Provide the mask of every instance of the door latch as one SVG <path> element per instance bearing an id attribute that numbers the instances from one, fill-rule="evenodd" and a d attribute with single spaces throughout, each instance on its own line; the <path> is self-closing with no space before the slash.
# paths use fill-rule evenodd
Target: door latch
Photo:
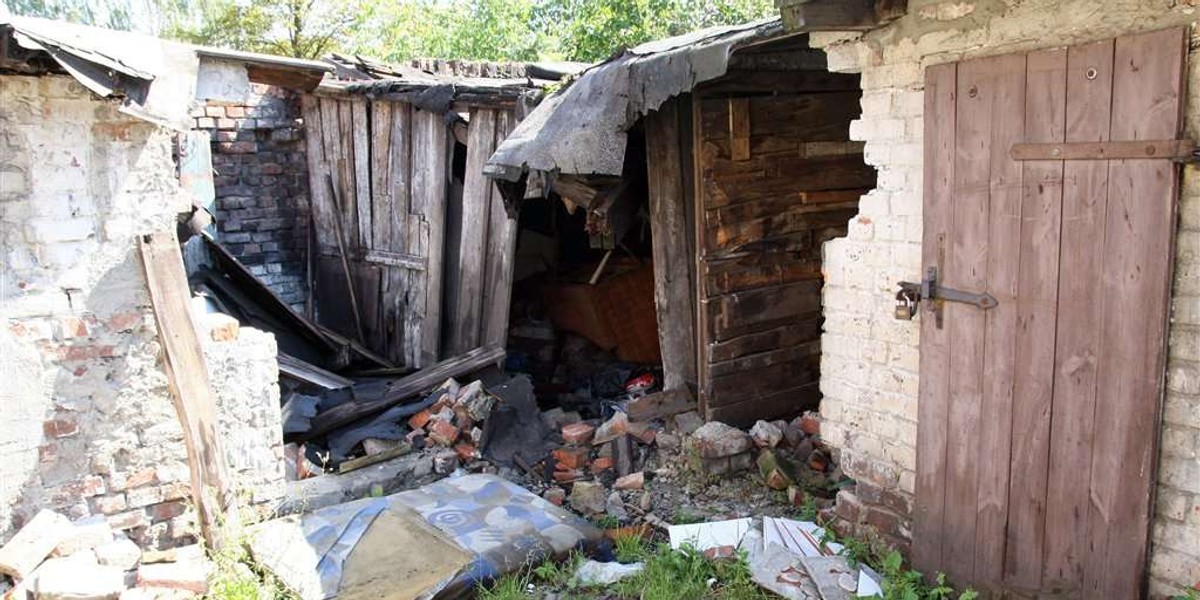
<path id="1" fill-rule="evenodd" d="M 915 316 L 920 302 L 926 299 L 930 311 L 934 314 L 938 328 L 942 327 L 943 306 L 945 302 L 954 302 L 972 305 L 984 310 L 995 308 L 999 302 L 988 293 L 972 293 L 938 285 L 938 267 L 929 267 L 924 278 L 920 283 L 900 282 L 900 289 L 895 296 L 897 302 L 895 315 L 897 319 L 910 320 Z"/>

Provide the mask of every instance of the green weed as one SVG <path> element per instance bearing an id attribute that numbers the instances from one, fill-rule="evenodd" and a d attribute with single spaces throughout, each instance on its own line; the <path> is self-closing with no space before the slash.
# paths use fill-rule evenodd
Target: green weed
<path id="1" fill-rule="evenodd" d="M 215 600 L 299 600 L 298 596 L 286 588 L 272 575 L 261 567 L 253 560 L 244 543 L 231 541 L 222 550 L 210 553 L 214 568 L 209 584 L 208 598 Z"/>
<path id="2" fill-rule="evenodd" d="M 598 527 L 602 529 L 614 529 L 620 527 L 620 520 L 612 515 L 605 514 L 594 518 L 593 523 Z"/>
<path id="3" fill-rule="evenodd" d="M 648 555 L 648 550 L 647 545 L 642 538 L 636 535 L 618 536 L 615 541 L 615 555 L 618 561 L 627 564 L 641 561 L 646 559 Z"/>
<path id="4" fill-rule="evenodd" d="M 506 575 L 498 579 L 490 586 L 479 585 L 476 591 L 478 600 L 525 600 L 531 597 L 528 591 L 530 573 L 523 570 L 517 573 Z"/>
<path id="5" fill-rule="evenodd" d="M 699 523 L 703 522 L 706 520 L 704 516 L 696 513 L 694 513 L 687 509 L 681 508 L 674 513 L 672 520 L 672 524 L 679 525 Z"/>

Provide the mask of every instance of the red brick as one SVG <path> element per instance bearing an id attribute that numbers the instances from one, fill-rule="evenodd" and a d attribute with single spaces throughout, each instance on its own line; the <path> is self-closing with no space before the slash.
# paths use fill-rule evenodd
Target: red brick
<path id="1" fill-rule="evenodd" d="M 122 511 L 127 510 L 127 503 L 124 494 L 111 494 L 109 495 L 97 496 L 89 500 L 94 513 L 106 515 L 113 515 Z"/>
<path id="2" fill-rule="evenodd" d="M 606 470 L 612 469 L 614 465 L 614 461 L 612 457 L 606 456 L 595 458 L 595 460 L 591 462 L 591 470 L 593 474 L 597 474 Z"/>
<path id="3" fill-rule="evenodd" d="M 108 329 L 118 332 L 131 330 L 143 322 L 143 315 L 141 312 L 131 311 L 116 314 L 109 318 L 107 325 Z"/>
<path id="4" fill-rule="evenodd" d="M 63 346 L 57 349 L 57 354 L 60 359 L 65 362 L 92 360 L 99 358 L 111 358 L 115 356 L 114 346 L 110 345 L 88 344 L 73 345 Z"/>
<path id="5" fill-rule="evenodd" d="M 567 425 L 562 428 L 562 436 L 567 444 L 583 445 L 590 443 L 595 433 L 595 427 L 585 423 L 576 423 Z"/>
<path id="6" fill-rule="evenodd" d="M 64 418 L 56 418 L 43 422 L 43 429 L 44 435 L 51 438 L 64 438 L 74 436 L 79 433 L 78 423 L 74 419 Z"/>
<path id="7" fill-rule="evenodd" d="M 428 428 L 429 438 L 438 444 L 447 447 L 453 446 L 458 437 L 460 430 L 450 423 L 439 419 L 431 422 Z"/>
<path id="8" fill-rule="evenodd" d="M 426 409 L 414 414 L 408 421 L 409 426 L 414 430 L 423 429 L 432 418 L 433 414 L 430 410 Z"/>
<path id="9" fill-rule="evenodd" d="M 464 443 L 461 443 L 454 445 L 454 449 L 459 458 L 462 463 L 468 463 L 474 460 L 478 457 L 478 453 L 476 447 L 470 444 Z"/>
<path id="10" fill-rule="evenodd" d="M 806 414 L 800 418 L 800 429 L 805 433 L 809 435 L 819 435 L 820 431 L 820 419 L 813 415 Z"/>
<path id="11" fill-rule="evenodd" d="M 171 501 L 152 505 L 146 508 L 150 517 L 154 522 L 165 521 L 183 515 L 187 510 L 187 504 L 182 501 Z"/>
<path id="12" fill-rule="evenodd" d="M 245 107 L 241 106 L 229 106 L 225 108 L 225 115 L 231 118 L 241 118 L 245 117 L 246 113 Z"/>
<path id="13" fill-rule="evenodd" d="M 556 482 L 563 483 L 571 482 L 583 478 L 584 475 L 582 471 L 574 470 L 569 470 L 567 471 L 556 471 L 553 473 L 553 477 Z"/>
<path id="14" fill-rule="evenodd" d="M 63 317 L 58 320 L 58 339 L 86 338 L 89 334 L 87 323 L 83 319 L 76 317 Z"/>
<path id="15" fill-rule="evenodd" d="M 150 524 L 145 511 L 140 509 L 124 512 L 108 516 L 108 522 L 114 529 L 123 530 L 134 529 L 140 527 L 144 527 Z"/>
<path id="16" fill-rule="evenodd" d="M 556 463 L 556 468 L 563 470 L 570 470 L 586 468 L 589 462 L 590 449 L 585 447 L 564 447 L 553 450 L 552 456 Z"/>
<path id="17" fill-rule="evenodd" d="M 158 482 L 157 472 L 154 467 L 146 467 L 127 476 L 125 483 L 125 489 L 132 489 L 141 487 Z"/>

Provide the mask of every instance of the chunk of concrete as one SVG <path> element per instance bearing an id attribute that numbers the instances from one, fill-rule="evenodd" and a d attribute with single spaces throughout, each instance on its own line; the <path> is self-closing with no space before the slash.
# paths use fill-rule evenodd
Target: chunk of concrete
<path id="1" fill-rule="evenodd" d="M 139 567 L 137 573 L 138 587 L 150 587 L 181 590 L 202 594 L 207 593 L 207 581 L 210 570 L 210 566 L 207 561 L 199 560 L 190 560 L 180 562 L 166 563 L 144 564 Z"/>
<path id="2" fill-rule="evenodd" d="M 112 600 L 118 598 L 126 588 L 124 573 L 122 569 L 112 566 L 96 564 L 90 560 L 75 557 L 48 559 L 34 572 L 32 589 L 37 600 Z"/>
<path id="3" fill-rule="evenodd" d="M 601 484 L 594 482 L 580 481 L 573 484 L 568 500 L 572 508 L 586 514 L 600 514 L 605 512 L 607 506 L 605 489 Z"/>
<path id="4" fill-rule="evenodd" d="M 29 576 L 51 553 L 59 543 L 71 533 L 72 524 L 64 515 L 48 510 L 41 510 L 0 549 L 0 572 L 16 579 L 23 579 Z"/>
<path id="5" fill-rule="evenodd" d="M 775 425 L 763 420 L 758 420 L 749 432 L 751 437 L 756 445 L 760 448 L 774 449 L 781 442 L 784 436 L 783 431 Z"/>
<path id="6" fill-rule="evenodd" d="M 78 520 L 72 523 L 68 534 L 58 543 L 53 552 L 53 556 L 59 557 L 72 555 L 78 552 L 92 549 L 96 547 L 113 541 L 114 533 L 105 516 L 97 515 Z"/>
<path id="7" fill-rule="evenodd" d="M 140 562 L 142 552 L 136 543 L 128 539 L 120 539 L 103 544 L 93 548 L 98 564 L 116 567 L 124 571 L 134 570 Z"/>
<path id="8" fill-rule="evenodd" d="M 690 439 L 692 446 L 698 453 L 701 458 L 722 458 L 731 457 L 749 451 L 754 445 L 750 436 L 740 430 L 720 422 L 714 421 L 705 424 L 694 432 Z"/>

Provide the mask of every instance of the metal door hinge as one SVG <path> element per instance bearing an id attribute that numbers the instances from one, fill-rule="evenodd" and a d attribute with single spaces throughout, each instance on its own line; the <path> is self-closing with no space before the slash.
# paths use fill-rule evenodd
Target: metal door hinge
<path id="1" fill-rule="evenodd" d="M 995 308 L 999 302 L 988 293 L 972 293 L 938 285 L 938 267 L 928 267 L 925 278 L 919 283 L 900 282 L 900 289 L 896 295 L 896 319 L 911 320 L 916 314 L 921 301 L 926 299 L 929 309 L 934 313 L 937 327 L 942 328 L 943 303 L 954 302 L 973 305 L 984 310 Z"/>

